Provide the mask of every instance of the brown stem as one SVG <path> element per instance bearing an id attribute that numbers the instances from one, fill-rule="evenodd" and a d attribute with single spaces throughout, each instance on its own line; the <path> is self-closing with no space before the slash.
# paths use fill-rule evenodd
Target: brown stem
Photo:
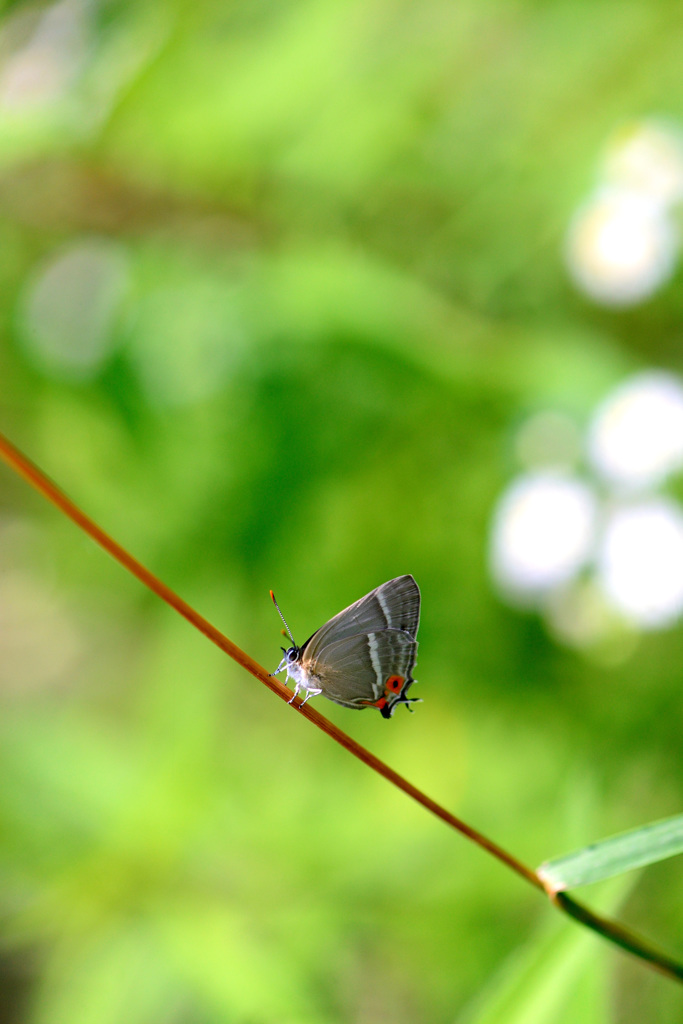
<path id="1" fill-rule="evenodd" d="M 616 923 L 600 917 L 566 895 L 549 890 L 536 872 L 491 840 L 440 805 L 341 730 L 308 704 L 292 703 L 292 707 L 352 754 L 441 820 L 499 860 L 536 888 L 546 893 L 556 907 L 624 949 L 644 960 L 657 970 L 679 981 L 683 980 L 683 967 L 665 954 L 655 949 Z M 292 692 L 243 651 L 133 557 L 80 509 L 39 469 L 0 433 L 0 458 L 59 509 L 139 580 L 186 619 L 209 639 L 284 701 L 290 702 Z"/>
<path id="2" fill-rule="evenodd" d="M 0 433 L 0 455 L 8 464 L 145 585 L 185 618 L 216 645 L 287 703 L 292 697 L 292 692 L 237 646 L 132 556 L 92 520 L 10 442 Z M 292 707 L 351 753 L 449 825 L 482 847 L 518 873 L 537 888 L 543 890 L 543 884 L 535 872 L 427 796 L 308 704 L 293 703 Z"/>

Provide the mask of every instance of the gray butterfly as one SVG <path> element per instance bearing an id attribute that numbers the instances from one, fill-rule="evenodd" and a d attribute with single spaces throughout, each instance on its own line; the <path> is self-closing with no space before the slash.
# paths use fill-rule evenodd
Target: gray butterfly
<path id="1" fill-rule="evenodd" d="M 420 605 L 420 591 L 412 575 L 404 575 L 386 582 L 330 619 L 301 646 L 297 646 L 272 592 L 271 596 L 281 616 L 293 646 L 283 650 L 284 656 L 273 676 L 284 670 L 296 685 L 290 704 L 302 689 L 307 693 L 300 707 L 311 697 L 320 694 L 345 707 L 356 709 L 375 706 L 385 718 L 390 718 L 398 705 L 403 704 L 412 711 L 410 704 L 420 699 L 407 697 L 408 688 L 416 681 L 411 677 L 416 658 Z"/>

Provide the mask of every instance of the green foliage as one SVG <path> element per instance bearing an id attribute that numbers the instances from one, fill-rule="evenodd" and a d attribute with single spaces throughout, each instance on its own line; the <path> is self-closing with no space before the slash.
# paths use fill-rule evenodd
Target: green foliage
<path id="1" fill-rule="evenodd" d="M 606 967 L 607 949 L 596 944 L 595 936 L 570 927 L 566 922 L 549 921 L 528 947 L 522 947 L 485 986 L 474 1004 L 458 1020 L 458 1024 L 497 1024 L 500 1020 L 510 1024 L 568 1024 L 585 1019 L 608 1022 L 611 1018 Z M 603 913 L 616 910 L 626 888 L 621 880 L 608 892 L 601 892 L 600 908 Z"/>
<path id="2" fill-rule="evenodd" d="M 103 2 L 58 7 L 74 31 L 46 31 L 39 5 L 4 4 L 0 81 L 0 353 L 4 430 L 118 540 L 265 666 L 277 665 L 281 626 L 267 595 L 273 586 L 296 637 L 306 636 L 340 608 L 395 574 L 413 572 L 423 591 L 416 713 L 388 721 L 324 704 L 324 712 L 427 792 L 530 863 L 680 809 L 683 798 L 680 628 L 645 636 L 633 653 L 607 661 L 557 646 L 534 617 L 507 609 L 494 595 L 486 564 L 491 508 L 515 470 L 512 433 L 527 411 L 548 407 L 569 411 L 582 425 L 609 386 L 642 365 L 680 368 L 681 273 L 647 303 L 628 312 L 598 310 L 572 291 L 561 256 L 566 225 L 592 183 L 609 134 L 636 116 L 683 117 L 680 65 L 683 28 L 674 2 L 586 3 L 288 0 Z M 570 1021 L 556 1000 L 576 983 L 574 1021 L 634 1024 L 682 1019 L 681 991 L 613 953 L 569 924 L 550 936 L 541 899 L 328 742 L 213 649 L 6 471 L 0 473 L 0 1017 L 23 1024 L 223 1024 L 449 1023 L 479 1005 L 479 1022 Z M 649 872 L 618 914 L 669 948 L 683 948 L 681 865 L 673 861 Z M 61 259 L 85 247 L 94 266 L 92 292 L 73 291 Z M 41 37 L 40 77 L 8 80 L 8 53 L 25 56 Z M 499 971 L 518 971 L 523 993 L 496 1003 Z M 78 356 L 64 338 L 91 344 Z"/>

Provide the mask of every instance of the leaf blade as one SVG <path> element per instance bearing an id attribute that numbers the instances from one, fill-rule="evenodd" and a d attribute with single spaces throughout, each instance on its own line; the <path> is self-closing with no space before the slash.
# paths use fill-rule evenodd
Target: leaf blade
<path id="1" fill-rule="evenodd" d="M 553 892 L 560 892 L 596 882 L 683 853 L 683 814 L 618 834 L 568 854 L 543 863 L 538 869 L 538 873 L 547 888 Z"/>

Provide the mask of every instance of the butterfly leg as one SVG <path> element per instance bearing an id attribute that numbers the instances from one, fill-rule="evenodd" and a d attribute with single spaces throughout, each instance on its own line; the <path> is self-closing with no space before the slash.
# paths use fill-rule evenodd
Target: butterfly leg
<path id="1" fill-rule="evenodd" d="M 278 666 L 274 672 L 268 674 L 270 677 L 275 676 L 285 669 L 287 663 L 287 659 L 283 658 Z"/>
<path id="2" fill-rule="evenodd" d="M 295 686 L 294 692 L 293 695 L 287 703 L 290 704 L 294 701 L 298 694 L 302 684 L 298 681 Z"/>
<path id="3" fill-rule="evenodd" d="M 312 688 L 307 690 L 306 696 L 299 706 L 300 708 L 304 706 L 307 701 L 312 697 L 322 693 L 322 689 L 318 688 Z"/>

